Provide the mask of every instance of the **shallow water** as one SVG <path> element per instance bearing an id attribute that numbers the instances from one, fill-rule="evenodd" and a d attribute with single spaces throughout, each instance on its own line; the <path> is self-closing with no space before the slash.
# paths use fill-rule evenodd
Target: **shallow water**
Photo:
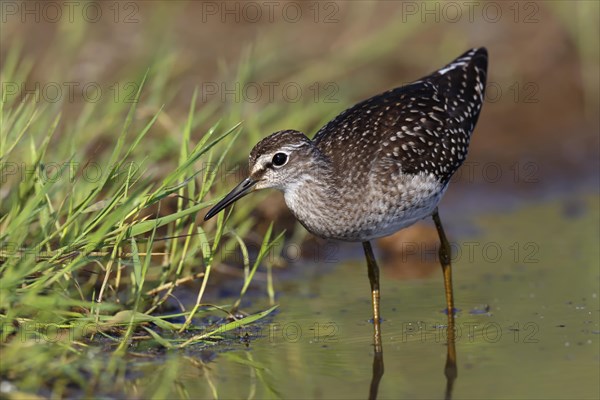
<path id="1" fill-rule="evenodd" d="M 592 195 L 566 201 L 553 201 L 495 215 L 477 215 L 471 221 L 477 236 L 460 238 L 453 260 L 456 307 L 458 376 L 452 392 L 452 398 L 538 398 L 551 399 L 596 398 L 600 397 L 599 255 L 598 244 L 599 196 Z M 130 395 L 169 395 L 198 397 L 367 398 L 371 381 L 373 356 L 370 295 L 366 269 L 361 260 L 324 266 L 314 265 L 303 266 L 301 276 L 279 285 L 278 312 L 255 329 L 246 329 L 247 341 L 234 340 L 205 350 L 168 353 L 158 362 L 148 359 L 136 364 L 137 378 L 130 381 Z M 444 372 L 446 348 L 443 281 L 440 271 L 425 279 L 396 280 L 394 271 L 384 266 L 382 272 L 382 322 L 385 372 L 379 387 L 379 398 L 444 398 L 446 387 Z M 249 308 L 267 308 L 256 299 Z"/>

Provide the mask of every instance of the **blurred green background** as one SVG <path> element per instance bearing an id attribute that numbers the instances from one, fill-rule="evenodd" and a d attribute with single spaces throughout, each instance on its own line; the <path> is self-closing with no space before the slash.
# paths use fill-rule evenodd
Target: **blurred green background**
<path id="1" fill-rule="evenodd" d="M 162 109 L 142 142 L 128 157 L 148 185 L 159 182 L 179 165 L 186 123 L 193 103 L 194 122 L 189 130 L 189 147 L 195 146 L 216 122 L 223 131 L 241 122 L 241 131 L 220 167 L 207 198 L 216 199 L 244 177 L 248 152 L 258 140 L 279 129 L 299 129 L 311 137 L 323 124 L 358 101 L 425 76 L 471 47 L 487 46 L 490 56 L 486 101 L 471 143 L 468 160 L 456 175 L 439 210 L 459 254 L 455 260 L 456 294 L 464 323 L 497 324 L 506 339 L 497 343 L 476 334 L 458 343 L 459 373 L 455 394 L 457 398 L 598 398 L 600 390 L 597 378 L 600 364 L 598 214 L 600 95 L 600 7 L 598 1 L 352 2 L 243 1 L 4 2 L 0 9 L 0 76 L 4 114 L 18 109 L 22 101 L 33 102 L 40 117 L 3 163 L 0 212 L 7 216 L 15 207 L 15 195 L 33 151 L 58 114 L 60 119 L 46 151 L 45 164 L 74 160 L 79 165 L 106 164 L 144 74 L 148 73 L 132 123 L 139 131 Z M 1 364 L 0 392 L 17 397 L 22 392 L 44 396 L 93 394 L 133 397 L 264 397 L 365 398 L 371 373 L 368 286 L 359 245 L 333 245 L 311 237 L 290 216 L 279 193 L 269 191 L 247 197 L 228 220 L 229 226 L 258 247 L 271 220 L 276 234 L 285 229 L 287 240 L 268 264 L 275 269 L 275 292 L 280 311 L 259 329 L 298 324 L 305 334 L 296 341 L 256 334 L 249 351 L 234 338 L 223 348 L 175 353 L 142 353 L 118 370 L 114 389 L 106 388 L 105 361 L 93 341 L 73 355 L 54 353 L 29 365 L 34 370 L 50 360 L 67 368 L 28 375 L 26 358 L 19 360 L 19 369 Z M 443 396 L 443 342 L 410 339 L 406 325 L 419 322 L 432 329 L 444 321 L 441 273 L 432 252 L 437 242 L 429 221 L 378 242 L 385 280 L 382 304 L 386 371 L 380 389 L 381 398 L 437 398 Z M 239 292 L 243 275 L 238 262 L 221 261 L 207 287 L 210 302 L 228 301 Z M 244 306 L 253 311 L 267 308 L 265 289 L 271 277 L 261 265 Z M 540 332 L 534 345 L 514 340 L 515 324 L 531 324 Z M 315 328 L 337 326 L 333 344 L 313 339 Z M 176 295 L 186 307 L 193 303 L 199 286 L 193 283 Z M 185 272 L 198 273 L 202 252 L 181 260 Z M 174 199 L 166 199 L 156 213 L 167 216 L 183 206 Z M 193 164 L 198 171 L 209 167 L 220 154 Z M 497 257 L 479 250 L 491 244 L 505 256 Z M 48 201 L 57 207 L 66 196 L 58 191 Z M 465 256 L 470 242 L 477 243 L 474 257 Z M 18 135 L 2 131 L 4 145 Z M 18 295 L 5 304 L 20 304 L 28 301 Z M 485 305 L 493 311 L 481 314 L 469 312 Z M 216 221 L 202 224 L 212 236 Z M 83 357 L 96 360 L 84 368 Z M 5 167 L 17 165 L 17 174 Z M 11 343 L 3 343 L 6 356 Z"/>

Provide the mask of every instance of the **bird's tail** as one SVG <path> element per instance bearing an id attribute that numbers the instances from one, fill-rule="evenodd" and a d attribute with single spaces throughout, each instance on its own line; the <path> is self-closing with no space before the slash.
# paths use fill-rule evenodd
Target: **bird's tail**
<path id="1" fill-rule="evenodd" d="M 447 99 L 449 115 L 462 119 L 472 125 L 469 130 L 472 131 L 478 119 L 485 97 L 485 90 L 487 77 L 488 55 L 486 48 L 482 47 L 469 50 L 433 74 L 433 79 L 437 80 L 438 88 L 445 99 Z"/>

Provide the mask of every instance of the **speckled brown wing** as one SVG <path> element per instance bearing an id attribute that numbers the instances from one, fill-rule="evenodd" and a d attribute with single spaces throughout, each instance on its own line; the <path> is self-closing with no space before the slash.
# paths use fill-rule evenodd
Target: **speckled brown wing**
<path id="1" fill-rule="evenodd" d="M 411 84 L 391 90 L 366 100 L 343 112 L 316 133 L 314 143 L 334 164 L 340 173 L 353 174 L 358 178 L 366 176 L 376 163 L 388 163 L 392 161 L 399 165 L 403 174 L 432 173 L 445 185 L 464 160 L 467 154 L 470 137 L 478 118 L 484 99 L 488 59 L 486 48 L 471 49 L 443 68 Z M 356 163 L 356 158 L 367 159 L 372 161 Z"/>

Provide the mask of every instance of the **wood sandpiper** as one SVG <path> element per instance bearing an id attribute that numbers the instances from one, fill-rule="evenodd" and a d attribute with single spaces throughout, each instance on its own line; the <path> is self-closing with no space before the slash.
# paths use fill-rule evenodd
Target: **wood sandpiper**
<path id="1" fill-rule="evenodd" d="M 274 188 L 283 192 L 286 204 L 295 216 L 308 231 L 322 238 L 363 243 L 372 295 L 374 333 L 376 354 L 381 352 L 379 271 L 369 240 L 389 235 L 422 219 L 432 216 L 441 242 L 439 256 L 443 271 L 448 317 L 448 354 L 445 376 L 456 374 L 456 356 L 454 348 L 454 310 L 449 243 L 444 232 L 437 208 L 452 176 L 465 160 L 471 136 L 484 101 L 488 59 L 486 48 L 477 48 L 468 51 L 441 69 L 413 83 L 390 90 L 361 102 L 343 112 L 319 130 L 313 140 L 295 130 L 279 131 L 263 139 L 253 148 L 249 157 L 249 177 L 238 185 L 206 214 L 205 221 L 255 189 Z"/>

